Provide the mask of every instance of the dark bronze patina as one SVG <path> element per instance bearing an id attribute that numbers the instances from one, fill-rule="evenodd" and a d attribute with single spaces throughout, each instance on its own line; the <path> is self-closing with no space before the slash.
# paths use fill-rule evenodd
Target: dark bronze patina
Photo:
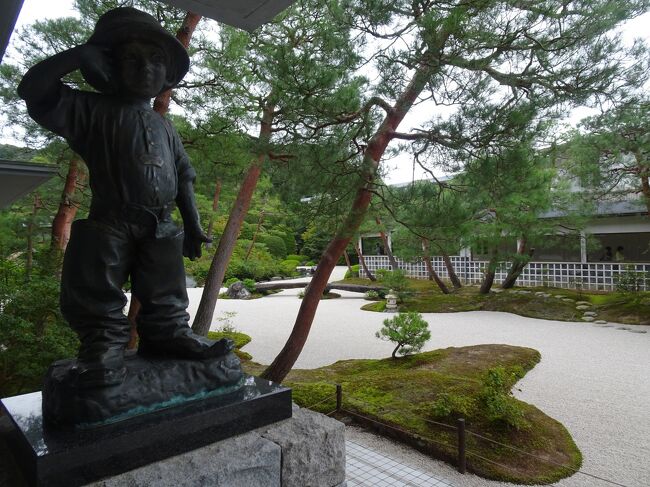
<path id="1" fill-rule="evenodd" d="M 93 400 L 97 400 L 97 388 L 121 387 L 128 372 L 124 359 L 125 347 L 129 340 L 129 324 L 123 311 L 127 301 L 122 289 L 128 279 L 142 306 L 137 322 L 140 339 L 138 354 L 144 359 L 214 360 L 223 356 L 224 382 L 213 386 L 233 384 L 241 378 L 239 364 L 232 361 L 232 341 L 225 339 L 216 342 L 194 334 L 189 326 L 188 304 L 182 254 L 192 259 L 201 256 L 201 243 L 210 241 L 201 228 L 193 194 L 194 171 L 177 133 L 170 122 L 151 109 L 151 98 L 179 83 L 188 70 L 189 58 L 183 46 L 150 15 L 132 8 L 117 8 L 101 16 L 87 43 L 50 57 L 29 70 L 17 90 L 26 102 L 30 116 L 41 125 L 66 139 L 72 149 L 82 157 L 88 166 L 92 200 L 88 218 L 74 222 L 64 260 L 61 288 L 61 311 L 82 342 L 77 361 L 70 369 L 67 387 L 73 387 L 83 397 L 84 390 L 93 389 Z M 98 93 L 76 90 L 62 83 L 61 78 L 77 68 Z M 183 219 L 183 231 L 174 224 L 170 215 L 177 206 Z"/>

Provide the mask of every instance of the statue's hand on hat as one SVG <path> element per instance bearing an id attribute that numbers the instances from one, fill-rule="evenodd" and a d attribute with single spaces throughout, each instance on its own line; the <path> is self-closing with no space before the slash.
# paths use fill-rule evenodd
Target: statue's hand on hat
<path id="1" fill-rule="evenodd" d="M 83 75 L 87 82 L 100 91 L 104 93 L 114 93 L 117 87 L 115 73 L 115 67 L 111 49 L 106 47 L 90 43 L 87 43 L 80 46 L 81 64 L 80 68 Z"/>

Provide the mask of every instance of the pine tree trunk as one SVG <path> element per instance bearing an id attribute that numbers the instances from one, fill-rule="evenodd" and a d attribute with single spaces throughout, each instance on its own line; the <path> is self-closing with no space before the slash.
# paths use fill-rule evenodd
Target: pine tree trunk
<path id="1" fill-rule="evenodd" d="M 74 196 L 76 188 L 82 185 L 86 175 L 80 169 L 78 160 L 74 158 L 70 161 L 62 195 L 57 212 L 52 222 L 51 239 L 51 249 L 63 252 L 66 247 L 70 237 L 71 224 L 77 213 L 78 207 L 74 200 Z"/>
<path id="2" fill-rule="evenodd" d="M 430 52 L 426 52 L 408 85 L 398 98 L 365 148 L 362 164 L 361 184 L 357 189 L 353 204 L 344 221 L 324 252 L 302 302 L 291 333 L 284 347 L 268 368 L 263 372 L 262 377 L 268 380 L 282 382 L 293 366 L 306 342 L 320 299 L 327 285 L 329 277 L 341 255 L 357 231 L 365 217 L 372 197 L 372 191 L 380 160 L 400 123 L 408 112 L 430 78 L 439 68 Z M 439 38 L 435 40 L 436 48 L 441 50 L 448 36 L 444 29 Z"/>
<path id="3" fill-rule="evenodd" d="M 492 255 L 488 263 L 488 267 L 483 281 L 480 288 L 479 292 L 482 294 L 488 294 L 494 282 L 496 272 L 496 268 L 498 263 L 497 256 L 497 252 L 492 252 Z"/>
<path id="4" fill-rule="evenodd" d="M 459 289 L 463 287 L 455 271 L 453 264 L 449 255 L 441 248 L 440 251 L 451 282 L 454 288 Z"/>
<path id="5" fill-rule="evenodd" d="M 351 263 L 347 250 L 344 250 L 344 257 L 346 264 L 348 268 L 348 272 L 349 272 L 351 276 L 353 276 L 353 272 Z"/>
<path id="6" fill-rule="evenodd" d="M 391 266 L 392 270 L 398 270 L 399 268 L 398 264 L 393 254 L 388 241 L 387 237 L 385 233 L 381 228 L 382 224 L 378 216 L 375 216 L 376 223 L 380 228 L 379 232 Z"/>
<path id="7" fill-rule="evenodd" d="M 267 156 L 266 152 L 258 154 L 256 161 L 251 165 L 241 186 L 235 202 L 231 211 L 223 233 L 209 269 L 200 302 L 192 326 L 193 331 L 206 337 L 209 331 L 220 289 L 233 251 L 245 217 L 247 213 L 262 170 L 262 165 Z M 265 106 L 261 123 L 259 140 L 265 145 L 270 139 L 274 109 L 274 105 L 269 104 Z"/>
<path id="8" fill-rule="evenodd" d="M 354 245 L 355 250 L 358 256 L 358 259 L 361 266 L 365 274 L 370 281 L 375 282 L 376 278 L 373 274 L 368 268 L 366 264 L 365 259 L 357 242 L 355 242 Z"/>
<path id="9" fill-rule="evenodd" d="M 505 279 L 501 286 L 502 289 L 510 289 L 515 285 L 516 281 L 523 271 L 528 263 L 532 259 L 534 252 L 534 248 L 531 248 L 526 258 L 525 254 L 527 242 L 526 238 L 522 238 L 519 243 L 517 250 L 517 255 L 516 255 Z"/>
<path id="10" fill-rule="evenodd" d="M 213 198 L 212 211 L 209 221 L 206 234 L 211 239 L 213 238 L 214 228 L 214 220 L 216 212 L 217 212 L 220 195 L 222 184 L 221 179 L 217 179 Z M 206 248 L 211 248 L 212 244 L 211 242 L 206 244 Z"/>
<path id="11" fill-rule="evenodd" d="M 445 294 L 451 294 L 448 288 L 435 271 L 433 267 L 429 253 L 429 244 L 428 240 L 423 238 L 422 240 L 423 256 L 429 279 L 435 281 L 439 288 Z"/>
<path id="12" fill-rule="evenodd" d="M 127 318 L 129 322 L 130 328 L 130 338 L 126 348 L 129 350 L 135 350 L 138 340 L 137 325 L 136 319 L 139 312 L 141 308 L 141 303 L 132 295 Z"/>
<path id="13" fill-rule="evenodd" d="M 188 11 L 179 29 L 176 34 L 176 37 L 186 49 L 188 48 L 191 38 L 196 27 L 202 16 Z M 164 116 L 168 111 L 172 93 L 172 89 L 169 89 L 160 94 L 155 98 L 153 107 L 155 111 Z"/>

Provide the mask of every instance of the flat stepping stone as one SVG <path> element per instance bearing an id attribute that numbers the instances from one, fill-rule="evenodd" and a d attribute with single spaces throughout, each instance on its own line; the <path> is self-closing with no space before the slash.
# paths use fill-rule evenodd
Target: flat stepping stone
<path id="1" fill-rule="evenodd" d="M 604 325 L 600 324 L 595 326 L 598 326 L 596 327 L 603 328 L 612 328 L 615 326 L 610 324 L 606 324 Z M 595 321 L 594 323 L 596 323 Z"/>
<path id="2" fill-rule="evenodd" d="M 594 318 L 590 316 L 583 316 L 581 319 L 586 322 L 593 322 L 594 320 Z"/>
<path id="3" fill-rule="evenodd" d="M 648 332 L 645 330 L 634 330 L 630 329 L 629 331 L 632 333 L 644 334 Z"/>
<path id="4" fill-rule="evenodd" d="M 607 324 L 607 321 L 603 320 L 597 320 L 593 323 L 598 324 Z M 609 325 L 612 326 L 614 325 Z"/>
<path id="5" fill-rule="evenodd" d="M 628 327 L 618 327 L 617 330 L 631 331 L 629 330 L 632 330 Z"/>
<path id="6" fill-rule="evenodd" d="M 590 302 L 586 301 L 577 301 L 576 304 L 579 305 L 586 305 L 591 306 L 592 304 Z"/>
<path id="7" fill-rule="evenodd" d="M 560 295 L 553 295 L 554 298 L 559 299 L 564 299 L 564 296 Z"/>
<path id="8" fill-rule="evenodd" d="M 577 308 L 575 309 L 580 310 L 587 310 L 591 308 L 591 306 L 583 305 L 579 305 L 575 307 Z"/>
<path id="9" fill-rule="evenodd" d="M 585 316 L 589 316 L 593 317 L 597 316 L 597 313 L 593 311 L 586 311 L 582 314 Z"/>
<path id="10" fill-rule="evenodd" d="M 563 301 L 566 302 L 574 303 L 575 301 L 574 299 L 568 298 L 562 298 Z"/>
<path id="11" fill-rule="evenodd" d="M 519 294 L 530 294 L 533 292 L 526 290 L 521 290 L 520 289 Z"/>

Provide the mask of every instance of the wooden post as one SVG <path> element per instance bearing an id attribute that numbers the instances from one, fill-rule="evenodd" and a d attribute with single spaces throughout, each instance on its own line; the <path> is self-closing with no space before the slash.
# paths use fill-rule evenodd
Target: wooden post
<path id="1" fill-rule="evenodd" d="M 458 447 L 458 471 L 463 475 L 466 471 L 466 443 L 465 426 L 465 422 L 464 418 L 459 418 L 457 421 Z"/>

